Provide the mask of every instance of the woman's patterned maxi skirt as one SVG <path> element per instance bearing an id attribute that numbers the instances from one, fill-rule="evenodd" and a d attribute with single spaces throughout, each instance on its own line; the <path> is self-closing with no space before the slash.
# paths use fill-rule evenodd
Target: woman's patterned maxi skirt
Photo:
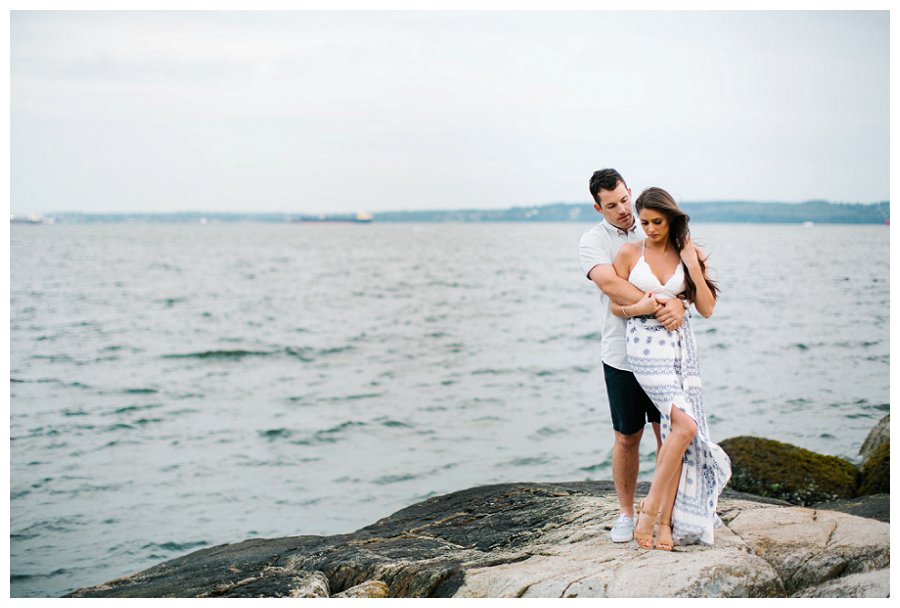
<path id="1" fill-rule="evenodd" d="M 683 326 L 675 332 L 668 331 L 654 318 L 631 318 L 627 325 L 627 351 L 629 363 L 636 378 L 648 396 L 661 413 L 661 435 L 664 442 L 671 431 L 670 408 L 674 405 L 691 417 L 697 425 L 697 434 L 685 452 L 681 474 L 672 516 L 673 538 L 677 544 L 713 544 L 713 528 L 721 525 L 716 510 L 718 498 L 732 474 L 730 460 L 724 451 L 710 440 L 702 399 L 701 382 L 695 341 L 689 318 L 685 316 Z"/>

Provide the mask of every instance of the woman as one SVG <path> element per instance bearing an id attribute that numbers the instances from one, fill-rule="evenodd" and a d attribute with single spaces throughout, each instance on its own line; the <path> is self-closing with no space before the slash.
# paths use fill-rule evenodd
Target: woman
<path id="1" fill-rule="evenodd" d="M 656 298 L 682 297 L 706 318 L 710 317 L 716 304 L 718 289 L 706 274 L 706 256 L 691 240 L 688 228 L 689 217 L 679 209 L 673 198 L 661 188 L 648 188 L 637 198 L 635 206 L 647 238 L 643 242 L 623 244 L 614 262 L 615 271 L 645 292 L 644 298 L 633 306 L 612 306 L 614 314 L 627 319 L 627 355 L 634 375 L 661 414 L 662 447 L 658 450 L 656 471 L 647 497 L 638 504 L 639 517 L 633 535 L 641 547 L 652 548 L 654 524 L 659 523 L 656 549 L 672 550 L 673 540 L 681 544 L 713 544 L 713 528 L 719 524 L 716 509 L 718 497 L 731 475 L 730 460 L 723 450 L 710 440 L 702 402 L 701 387 L 694 337 L 688 315 L 678 331 L 668 331 L 652 317 L 658 305 Z"/>

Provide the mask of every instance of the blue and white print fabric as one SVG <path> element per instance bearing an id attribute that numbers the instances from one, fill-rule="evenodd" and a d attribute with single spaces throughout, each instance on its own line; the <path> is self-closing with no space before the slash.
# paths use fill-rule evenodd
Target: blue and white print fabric
<path id="1" fill-rule="evenodd" d="M 671 408 L 673 404 L 692 418 L 697 424 L 697 434 L 684 453 L 682 470 L 672 516 L 673 538 L 677 544 L 713 544 L 713 529 L 721 524 L 716 511 L 718 498 L 731 476 L 731 464 L 728 456 L 721 448 L 710 440 L 702 398 L 701 381 L 695 339 L 688 316 L 678 331 L 668 331 L 654 318 L 633 318 L 628 320 L 626 334 L 628 360 L 635 377 L 661 414 L 661 436 L 664 442 L 671 431 Z"/>

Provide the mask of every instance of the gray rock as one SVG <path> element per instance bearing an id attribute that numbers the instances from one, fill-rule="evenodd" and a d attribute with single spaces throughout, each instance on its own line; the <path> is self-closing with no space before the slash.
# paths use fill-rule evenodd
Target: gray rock
<path id="1" fill-rule="evenodd" d="M 639 549 L 635 543 L 615 544 L 609 540 L 609 529 L 618 511 L 612 482 L 505 484 L 479 487 L 432 498 L 411 506 L 351 534 L 262 539 L 200 550 L 128 577 L 73 592 L 70 597 L 321 597 L 386 595 L 395 597 L 783 597 L 805 593 L 838 595 L 878 592 L 881 579 L 861 579 L 855 575 L 887 569 L 889 562 L 889 524 L 842 513 L 775 504 L 780 501 L 752 499 L 726 490 L 719 503 L 724 526 L 716 531 L 715 545 L 678 547 L 672 553 Z M 646 493 L 647 484 L 640 484 L 639 493 Z"/>
<path id="2" fill-rule="evenodd" d="M 886 568 L 889 564 L 889 525 L 837 512 L 796 507 L 788 508 L 747 508 L 731 518 L 727 526 L 745 541 L 753 553 L 773 566 L 787 594 L 794 594 L 802 590 L 848 574 Z"/>
<path id="3" fill-rule="evenodd" d="M 853 574 L 813 587 L 806 589 L 793 597 L 826 598 L 889 598 L 890 580 L 890 573 L 889 568 L 875 571 Z"/>
<path id="4" fill-rule="evenodd" d="M 368 581 L 336 594 L 331 597 L 340 598 L 383 598 L 388 597 L 389 590 L 386 584 L 381 581 Z"/>
<path id="5" fill-rule="evenodd" d="M 890 441 L 890 415 L 888 414 L 881 419 L 872 429 L 862 444 L 859 452 L 863 462 L 868 461 L 881 445 Z"/>

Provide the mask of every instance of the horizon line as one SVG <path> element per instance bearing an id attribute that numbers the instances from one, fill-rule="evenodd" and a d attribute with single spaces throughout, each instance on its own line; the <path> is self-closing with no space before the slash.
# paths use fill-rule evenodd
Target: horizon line
<path id="1" fill-rule="evenodd" d="M 536 208 L 557 205 L 582 206 L 580 205 L 593 206 L 593 201 L 572 202 L 558 201 L 554 202 L 525 205 L 517 205 L 505 207 L 478 207 L 411 209 L 391 209 L 372 212 L 365 210 L 330 212 L 318 211 L 293 211 L 273 210 L 269 211 L 247 210 L 231 211 L 199 210 L 195 209 L 174 211 L 145 211 L 141 210 L 125 211 L 102 211 L 64 210 L 48 212 L 17 212 L 10 210 L 10 216 L 79 214 L 86 215 L 150 215 L 193 214 L 202 213 L 226 215 L 231 214 L 280 215 L 306 215 L 310 216 L 350 214 L 366 212 L 372 215 L 390 213 L 421 213 L 479 211 L 498 211 L 527 208 Z M 866 202 L 833 201 L 826 199 L 809 199 L 798 201 L 731 199 L 685 200 L 678 203 L 682 205 L 707 204 L 770 204 L 799 205 L 813 203 L 824 203 L 836 205 L 877 205 L 891 202 L 889 198 L 881 200 Z"/>

